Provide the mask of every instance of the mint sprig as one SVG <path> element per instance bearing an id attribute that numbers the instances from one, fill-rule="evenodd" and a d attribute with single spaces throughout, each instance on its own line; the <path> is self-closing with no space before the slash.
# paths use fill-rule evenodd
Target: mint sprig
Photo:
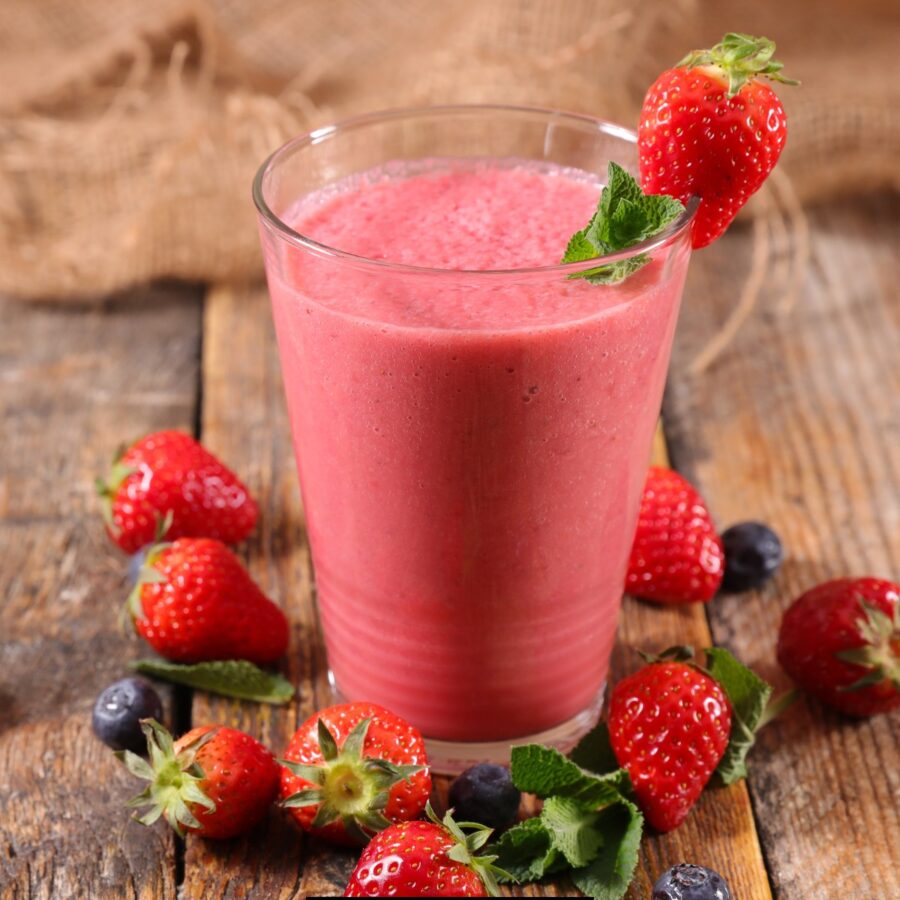
<path id="1" fill-rule="evenodd" d="M 499 865 L 518 882 L 538 880 L 550 874 L 566 871 L 582 891 L 601 900 L 619 900 L 626 892 L 636 866 L 643 818 L 628 796 L 630 781 L 626 772 L 615 765 L 605 726 L 598 726 L 583 739 L 572 755 L 596 768 L 592 771 L 552 748 L 536 745 L 514 747 L 511 754 L 510 772 L 518 789 L 538 795 L 544 802 L 540 815 L 519 824 L 505 832 L 491 847 Z"/>
<path id="2" fill-rule="evenodd" d="M 685 206 L 676 199 L 661 195 L 645 195 L 634 177 L 615 162 L 608 163 L 607 183 L 602 190 L 597 209 L 587 226 L 573 235 L 560 262 L 565 263 L 586 261 L 608 254 L 624 250 L 660 233 L 684 212 Z M 569 278 L 583 278 L 594 284 L 617 284 L 650 262 L 648 254 L 638 254 L 623 260 L 573 274 Z"/>
<path id="3" fill-rule="evenodd" d="M 138 672 L 164 680 L 231 697 L 273 704 L 285 704 L 294 697 L 294 687 L 281 675 L 264 671 L 246 660 L 229 660 L 205 662 L 194 664 L 179 664 L 157 659 L 143 659 L 132 663 L 131 667 Z"/>
<path id="4" fill-rule="evenodd" d="M 602 840 L 600 851 L 594 860 L 587 866 L 573 870 L 571 877 L 575 886 L 585 894 L 598 900 L 618 900 L 625 895 L 632 880 L 637 860 L 643 828 L 643 817 L 635 804 L 623 798 L 621 802 L 601 812 L 595 827 Z"/>

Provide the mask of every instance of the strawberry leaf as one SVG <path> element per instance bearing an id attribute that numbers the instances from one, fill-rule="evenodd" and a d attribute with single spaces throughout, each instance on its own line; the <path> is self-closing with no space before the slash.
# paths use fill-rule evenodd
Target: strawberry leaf
<path id="1" fill-rule="evenodd" d="M 725 648 L 708 648 L 706 652 L 708 673 L 722 686 L 732 706 L 732 723 L 729 743 L 717 769 L 717 773 L 726 785 L 747 776 L 746 758 L 755 741 L 756 732 L 761 724 L 772 694 L 772 687 L 739 661 Z"/>
<path id="2" fill-rule="evenodd" d="M 289 702 L 294 696 L 294 687 L 281 675 L 264 671 L 246 660 L 226 660 L 187 664 L 179 664 L 157 659 L 144 659 L 132 663 L 131 667 L 142 674 L 217 694 L 264 703 L 281 704 Z"/>

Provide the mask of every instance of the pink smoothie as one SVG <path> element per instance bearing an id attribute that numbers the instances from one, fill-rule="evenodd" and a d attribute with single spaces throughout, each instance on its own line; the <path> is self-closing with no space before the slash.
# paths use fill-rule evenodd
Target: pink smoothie
<path id="1" fill-rule="evenodd" d="M 343 695 L 378 702 L 407 717 L 430 738 L 487 741 L 528 735 L 559 724 L 590 706 L 605 681 L 640 492 L 660 402 L 689 250 L 680 244 L 665 251 L 623 285 L 612 289 L 554 275 L 478 275 L 459 271 L 555 265 L 573 231 L 584 225 L 595 207 L 601 186 L 585 173 L 507 161 L 467 164 L 436 161 L 375 171 L 302 199 L 289 220 L 296 230 L 318 242 L 368 258 L 457 271 L 419 274 L 330 258 L 289 245 L 267 246 L 267 266 L 330 665 Z"/>

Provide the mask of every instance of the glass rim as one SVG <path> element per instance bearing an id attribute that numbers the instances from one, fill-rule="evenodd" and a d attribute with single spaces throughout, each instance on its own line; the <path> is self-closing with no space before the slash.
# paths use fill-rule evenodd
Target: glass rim
<path id="1" fill-rule="evenodd" d="M 271 209 L 264 196 L 263 181 L 283 158 L 300 149 L 314 146 L 348 131 L 387 121 L 424 117 L 451 117 L 455 115 L 501 113 L 544 117 L 552 120 L 587 126 L 595 131 L 630 144 L 637 144 L 637 132 L 617 124 L 591 115 L 534 106 L 498 104 L 455 104 L 392 108 L 348 117 L 303 133 L 281 145 L 262 162 L 254 178 L 252 188 L 253 201 L 263 222 L 289 243 L 320 256 L 382 271 L 433 276 L 495 277 L 500 276 L 569 276 L 656 250 L 671 242 L 693 223 L 699 204 L 699 197 L 691 197 L 682 213 L 660 233 L 620 251 L 576 262 L 502 269 L 455 269 L 413 265 L 355 254 L 318 241 L 293 229 Z"/>

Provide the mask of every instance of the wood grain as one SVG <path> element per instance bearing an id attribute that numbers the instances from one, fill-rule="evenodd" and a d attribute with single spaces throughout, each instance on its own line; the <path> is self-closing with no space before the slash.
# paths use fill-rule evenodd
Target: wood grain
<path id="1" fill-rule="evenodd" d="M 24 305 L 0 300 L 0 413 L 4 425 L 0 437 L 0 686 L 0 895 L 6 898 L 129 897 L 171 897 L 175 888 L 174 842 L 164 825 L 148 830 L 130 821 L 122 803 L 135 792 L 136 783 L 90 733 L 90 712 L 97 692 L 124 673 L 137 645 L 118 632 L 117 614 L 124 595 L 124 560 L 104 535 L 93 491 L 93 477 L 104 472 L 119 442 L 161 426 L 192 427 L 197 379 L 198 300 L 194 290 L 149 291 L 98 307 Z"/>
<path id="2" fill-rule="evenodd" d="M 214 289 L 207 297 L 204 334 L 202 435 L 205 443 L 236 467 L 260 498 L 262 530 L 247 551 L 250 568 L 271 596 L 285 606 L 296 625 L 287 671 L 300 686 L 297 708 L 288 712 L 196 695 L 192 721 L 222 721 L 242 727 L 280 751 L 298 723 L 328 698 L 324 659 L 313 612 L 309 553 L 302 530 L 302 516 L 267 299 L 262 289 L 232 290 Z M 227 892 L 229 885 L 240 884 L 252 897 L 342 893 L 354 857 L 304 839 L 275 812 L 266 829 L 228 847 L 210 850 L 202 841 L 189 840 L 185 871 L 184 895 L 198 898 Z M 687 858 L 714 866 L 728 878 L 742 900 L 771 897 L 744 785 L 739 785 L 706 798 L 688 824 L 673 835 L 645 839 L 640 872 L 632 892 L 634 898 L 646 896 L 659 871 Z M 674 611 L 629 602 L 623 611 L 622 640 L 613 663 L 615 679 L 635 667 L 639 659 L 629 646 L 655 649 L 681 642 L 709 645 L 710 636 L 702 610 Z M 509 893 L 527 896 L 553 896 L 573 890 L 568 884 L 545 884 L 509 889 Z M 441 803 L 449 780 L 441 778 L 436 783 L 436 802 Z"/>
<path id="3" fill-rule="evenodd" d="M 697 258 L 688 287 L 689 306 L 683 319 L 665 411 L 674 463 L 697 480 L 721 525 L 754 517 L 772 524 L 783 538 L 788 558 L 778 579 L 758 593 L 721 597 L 709 607 L 714 637 L 782 688 L 789 684 L 775 662 L 774 649 L 781 613 L 799 593 L 828 578 L 869 574 L 897 580 L 900 574 L 900 303 L 897 292 L 900 203 L 891 196 L 831 205 L 811 212 L 812 256 L 798 304 L 787 319 L 776 312 L 775 298 L 769 296 L 716 367 L 700 380 L 686 377 L 687 363 L 728 310 L 729 292 L 722 288 L 742 276 L 746 260 L 743 233 L 732 233 Z M 838 715 L 811 701 L 798 704 L 765 732 L 751 759 L 750 787 L 776 895 L 787 898 L 895 898 L 900 896 L 900 716 L 896 714 L 859 722 Z"/>
<path id="4" fill-rule="evenodd" d="M 237 290 L 222 288 L 208 292 L 204 313 L 203 404 L 200 426 L 203 442 L 238 471 L 260 503 L 260 523 L 256 534 L 244 550 L 250 571 L 266 593 L 286 610 L 292 624 L 291 646 L 282 671 L 298 686 L 296 702 L 289 707 L 273 707 L 195 694 L 192 713 L 193 723 L 226 723 L 247 731 L 281 754 L 298 724 L 315 710 L 331 703 L 324 653 L 318 637 L 318 624 L 312 597 L 311 568 L 268 298 L 263 288 Z M 334 884 L 344 885 L 354 860 L 350 854 L 332 852 L 301 834 L 280 810 L 275 809 L 264 827 L 243 839 L 216 845 L 197 839 L 188 839 L 183 889 L 185 897 L 232 896 L 287 897 L 321 893 Z"/>

